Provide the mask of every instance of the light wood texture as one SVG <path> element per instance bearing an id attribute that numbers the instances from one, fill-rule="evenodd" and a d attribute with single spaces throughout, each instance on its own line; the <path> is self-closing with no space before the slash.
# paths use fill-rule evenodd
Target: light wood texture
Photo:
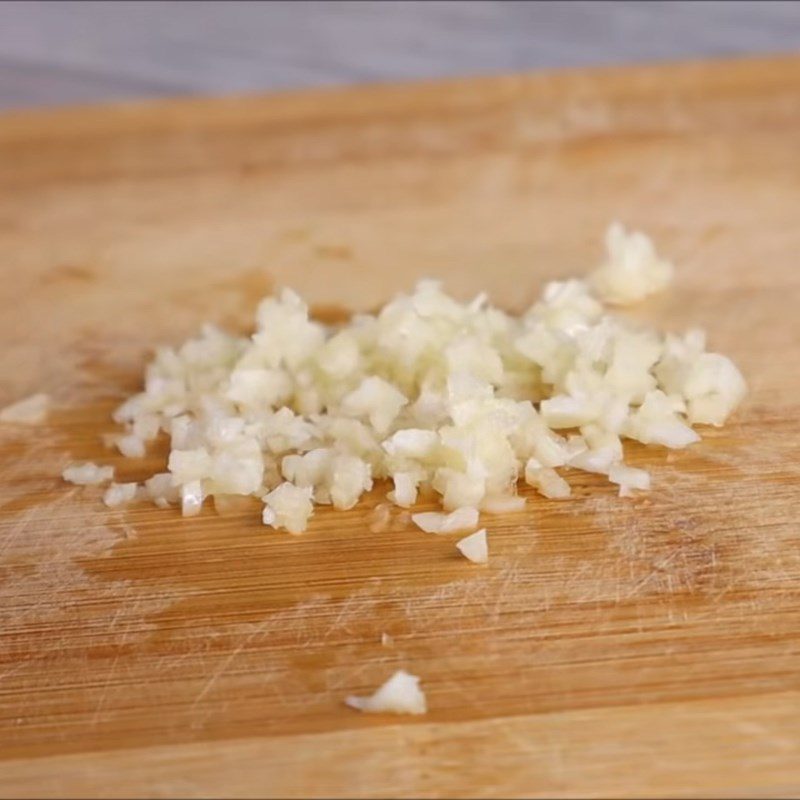
<path id="1" fill-rule="evenodd" d="M 601 796 L 796 795 L 800 789 L 800 438 L 799 434 L 800 59 L 785 59 L 542 75 L 271 97 L 4 115 L 0 125 L 0 404 L 42 389 L 53 393 L 58 407 L 45 427 L 0 428 L 0 796 Z M 678 266 L 676 288 L 636 313 L 666 327 L 706 326 L 713 346 L 737 359 L 752 390 L 733 421 L 684 453 L 631 446 L 630 460 L 653 470 L 653 492 L 632 502 L 586 474 L 570 476 L 577 497 L 566 503 L 531 497 L 527 512 L 489 520 L 492 562 L 484 569 L 460 559 L 448 538 L 424 535 L 396 516 L 388 530 L 370 530 L 381 491 L 349 513 L 321 511 L 303 537 L 269 532 L 255 510 L 183 521 L 173 511 L 141 506 L 110 513 L 99 505 L 99 491 L 62 485 L 58 471 L 73 458 L 114 462 L 122 479 L 140 478 L 161 463 L 163 452 L 129 464 L 101 448 L 111 407 L 137 386 L 149 347 L 189 336 L 205 319 L 245 328 L 261 292 L 288 283 L 328 310 L 371 308 L 422 276 L 440 276 L 459 297 L 487 289 L 498 304 L 520 310 L 538 294 L 543 280 L 580 273 L 599 259 L 602 231 L 613 217 L 649 231 Z M 425 718 L 367 717 L 343 707 L 343 696 L 371 690 L 401 666 L 421 676 L 431 711 Z"/>
<path id="2" fill-rule="evenodd" d="M 699 2 L 668 0 L 586 0 L 522 2 L 435 0 L 363 2 L 274 0 L 265 2 L 129 2 L 7 1 L 0 4 L 0 107 L 14 107 L 209 93 L 250 92 L 335 84 L 483 74 L 569 66 L 796 51 L 800 50 L 800 14 L 795 3 L 778 0 L 751 0 Z"/>

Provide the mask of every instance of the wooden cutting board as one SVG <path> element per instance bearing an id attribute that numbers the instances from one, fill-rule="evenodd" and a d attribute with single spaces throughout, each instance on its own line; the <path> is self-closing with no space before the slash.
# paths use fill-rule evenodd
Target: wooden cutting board
<path id="1" fill-rule="evenodd" d="M 45 426 L 0 428 L 0 796 L 797 796 L 800 777 L 800 58 L 492 78 L 420 85 L 7 114 L 0 119 L 0 405 L 40 390 L 52 393 L 57 408 Z M 582 474 L 570 475 L 576 498 L 566 503 L 531 496 L 527 512 L 490 520 L 491 565 L 481 569 L 458 557 L 449 538 L 424 535 L 396 515 L 387 526 L 374 525 L 382 489 L 350 513 L 320 511 L 303 537 L 271 532 L 260 524 L 256 508 L 184 521 L 173 511 L 141 506 L 111 513 L 99 504 L 99 490 L 65 486 L 57 476 L 66 463 L 87 458 L 115 464 L 122 479 L 141 479 L 163 462 L 163 451 L 128 464 L 100 443 L 115 403 L 138 387 L 147 353 L 157 343 L 178 343 L 208 320 L 245 330 L 260 295 L 287 283 L 307 296 L 324 319 L 372 307 L 424 276 L 440 277 L 461 298 L 486 289 L 497 304 L 519 311 L 538 295 L 544 280 L 582 273 L 599 261 L 604 228 L 614 217 L 647 231 L 678 266 L 676 287 L 637 313 L 672 330 L 706 326 L 712 346 L 739 362 L 752 389 L 732 422 L 684 453 L 631 446 L 630 460 L 653 471 L 654 489 L 645 499 L 619 499 L 611 486 Z M 426 718 L 362 716 L 343 706 L 344 695 L 371 691 L 400 666 L 420 676 L 431 708 Z"/>

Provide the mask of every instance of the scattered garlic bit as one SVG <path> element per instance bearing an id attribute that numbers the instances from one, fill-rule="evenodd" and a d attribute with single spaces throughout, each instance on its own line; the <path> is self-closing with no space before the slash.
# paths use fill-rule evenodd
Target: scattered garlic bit
<path id="1" fill-rule="evenodd" d="M 656 375 L 666 392 L 686 398 L 686 415 L 690 424 L 707 424 L 721 426 L 743 398 L 746 391 L 746 385 L 741 374 L 731 360 L 720 354 L 704 352 L 705 338 L 701 331 L 691 331 L 684 338 L 668 335 L 666 339 L 665 354 L 656 369 Z"/>
<path id="2" fill-rule="evenodd" d="M 413 474 L 405 472 L 397 472 L 392 477 L 394 484 L 394 491 L 387 494 L 387 498 L 398 506 L 404 508 L 409 508 L 416 502 L 418 493 L 416 481 Z"/>
<path id="3" fill-rule="evenodd" d="M 291 533 L 296 534 L 304 532 L 307 527 L 307 522 L 313 512 L 312 495 L 312 489 L 308 487 L 301 488 L 285 481 L 264 497 L 263 523 L 274 528 L 282 528 Z"/>
<path id="4" fill-rule="evenodd" d="M 672 280 L 674 269 L 670 263 L 658 257 L 652 242 L 648 236 L 639 232 L 628 233 L 620 223 L 614 223 L 609 228 L 606 235 L 606 244 L 609 260 L 589 276 L 589 283 L 598 298 L 605 303 L 619 305 L 627 305 L 640 301 L 649 295 L 663 290 Z"/>
<path id="5" fill-rule="evenodd" d="M 113 479 L 114 472 L 114 468 L 110 466 L 99 466 L 91 462 L 86 462 L 82 464 L 72 464 L 65 468 L 62 473 L 62 478 L 67 482 L 79 485 L 96 485 Z"/>
<path id="6" fill-rule="evenodd" d="M 525 472 L 525 481 L 542 495 L 547 498 L 558 499 L 569 497 L 571 493 L 571 487 L 554 469 L 543 467 L 534 459 L 530 459 L 526 465 Z"/>
<path id="7" fill-rule="evenodd" d="M 381 633 L 381 642 L 382 646 L 387 647 L 392 645 L 394 640 L 392 636 L 385 632 Z"/>
<path id="8" fill-rule="evenodd" d="M 457 542 L 456 547 L 466 558 L 475 563 L 482 564 L 488 563 L 488 548 L 485 528 L 474 533 Z"/>
<path id="9" fill-rule="evenodd" d="M 680 449 L 700 440 L 699 436 L 681 417 L 686 405 L 680 397 L 670 398 L 658 389 L 646 395 L 642 404 L 630 414 L 624 424 L 624 433 L 630 438 L 635 439 L 645 444 L 659 444 L 672 449 Z"/>
<path id="10" fill-rule="evenodd" d="M 397 670 L 373 695 L 366 697 L 349 696 L 344 700 L 348 706 L 357 710 L 368 713 L 385 713 L 421 715 L 427 712 L 426 696 L 419 686 L 419 678 L 403 670 Z"/>
<path id="11" fill-rule="evenodd" d="M 121 454 L 130 458 L 140 458 L 144 456 L 146 451 L 144 441 L 133 433 L 120 437 L 115 441 L 116 446 Z"/>
<path id="12" fill-rule="evenodd" d="M 134 481 L 133 483 L 112 483 L 106 491 L 103 497 L 103 501 L 106 506 L 110 508 L 115 508 L 126 504 L 134 500 L 137 494 L 137 485 Z"/>
<path id="13" fill-rule="evenodd" d="M 160 429 L 160 422 L 159 417 L 155 414 L 143 414 L 133 422 L 131 434 L 143 442 L 151 441 L 155 439 Z"/>
<path id="14" fill-rule="evenodd" d="M 294 532 L 304 531 L 315 504 L 349 510 L 379 479 L 392 481 L 388 501 L 406 509 L 414 506 L 420 493 L 435 492 L 457 524 L 443 513 L 414 516 L 421 528 L 442 532 L 474 527 L 463 515 L 517 509 L 525 501 L 514 496 L 520 476 L 547 497 L 568 497 L 569 485 L 553 470 L 564 467 L 620 477 L 624 463 L 622 438 L 678 449 L 699 440 L 692 423 L 721 425 L 743 398 L 746 383 L 733 363 L 724 356 L 706 352 L 704 335 L 694 330 L 680 337 L 642 328 L 606 312 L 601 301 L 624 304 L 644 297 L 668 284 L 673 268 L 657 256 L 648 238 L 614 224 L 607 233 L 608 260 L 588 279 L 547 283 L 540 299 L 520 316 L 491 307 L 484 294 L 465 304 L 448 296 L 436 281 L 421 281 L 412 293 L 397 296 L 375 314 L 357 315 L 343 325 L 327 326 L 311 320 L 304 300 L 288 289 L 259 303 L 253 336 L 233 336 L 209 325 L 179 348 L 160 348 L 146 371 L 144 391 L 122 403 L 113 416 L 124 428 L 119 449 L 137 457 L 161 431 L 170 437 L 169 486 L 163 477 L 145 491 L 160 506 L 179 502 L 184 516 L 198 513 L 206 497 L 253 496 L 264 500 L 264 524 Z M 629 480 L 619 484 L 625 492 L 636 486 Z"/>
<path id="15" fill-rule="evenodd" d="M 609 480 L 614 483 L 620 486 L 619 495 L 623 497 L 632 496 L 631 489 L 646 490 L 650 489 L 650 476 L 648 472 L 644 470 L 620 464 L 612 467 L 609 473 Z"/>
<path id="16" fill-rule="evenodd" d="M 181 499 L 181 493 L 177 486 L 173 485 L 172 475 L 169 473 L 157 473 L 144 482 L 144 487 L 149 497 L 157 507 L 165 508 L 180 503 Z"/>
<path id="17" fill-rule="evenodd" d="M 204 489 L 200 480 L 195 479 L 183 484 L 180 488 L 181 512 L 183 517 L 195 516 L 199 514 L 206 496 Z"/>
<path id="18" fill-rule="evenodd" d="M 49 395 L 42 393 L 38 393 L 9 405 L 0 410 L 0 422 L 18 424 L 40 424 L 46 419 L 50 403 Z"/>
<path id="19" fill-rule="evenodd" d="M 475 529 L 478 523 L 479 513 L 478 508 L 462 507 L 448 514 L 436 512 L 423 512 L 412 515 L 412 520 L 419 528 L 428 533 L 446 534 Z"/>
<path id="20" fill-rule="evenodd" d="M 381 503 L 376 506 L 371 515 L 370 519 L 369 530 L 374 533 L 383 533 L 389 529 L 391 522 L 391 506 L 386 503 Z"/>
<path id="21" fill-rule="evenodd" d="M 584 450 L 573 457 L 568 461 L 569 466 L 587 472 L 608 475 L 609 471 L 616 460 L 615 454 L 611 448 L 605 447 Z"/>

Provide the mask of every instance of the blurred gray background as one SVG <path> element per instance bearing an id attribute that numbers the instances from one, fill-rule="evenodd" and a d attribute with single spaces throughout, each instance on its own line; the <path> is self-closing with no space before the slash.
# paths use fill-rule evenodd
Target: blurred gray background
<path id="1" fill-rule="evenodd" d="M 466 2 L 383 2 L 0 2 L 0 108 L 192 94 L 244 93 L 335 84 L 497 73 L 554 67 L 800 51 L 800 2 Z"/>

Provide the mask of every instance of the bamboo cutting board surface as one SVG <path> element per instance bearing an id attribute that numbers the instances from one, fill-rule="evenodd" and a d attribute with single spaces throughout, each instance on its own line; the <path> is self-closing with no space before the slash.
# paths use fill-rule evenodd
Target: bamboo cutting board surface
<path id="1" fill-rule="evenodd" d="M 54 396 L 56 409 L 44 427 L 0 427 L 0 796 L 601 796 L 796 795 L 800 790 L 800 405 L 800 270 L 800 58 L 649 67 L 274 96 L 0 115 L 0 404 L 43 389 Z M 600 259 L 602 232 L 614 217 L 649 232 L 678 267 L 675 288 L 636 312 L 669 329 L 706 326 L 712 347 L 735 358 L 751 384 L 746 403 L 729 424 L 684 453 L 630 446 L 630 462 L 652 469 L 654 489 L 647 497 L 628 501 L 592 475 L 571 475 L 575 498 L 564 503 L 531 496 L 525 513 L 489 519 L 492 563 L 481 569 L 458 557 L 449 538 L 424 535 L 396 513 L 386 526 L 374 524 L 383 489 L 348 513 L 319 511 L 306 535 L 295 537 L 263 528 L 255 508 L 183 521 L 175 511 L 142 506 L 111 512 L 99 505 L 100 490 L 65 486 L 57 475 L 77 458 L 114 463 L 122 479 L 140 479 L 163 464 L 164 451 L 127 463 L 101 445 L 113 406 L 138 387 L 146 355 L 156 343 L 178 343 L 207 320 L 245 330 L 261 295 L 286 284 L 306 295 L 324 319 L 375 306 L 421 277 L 440 277 L 459 298 L 487 289 L 495 303 L 519 311 L 535 298 L 545 280 L 582 273 Z M 361 716 L 342 705 L 344 695 L 371 691 L 400 666 L 422 677 L 431 710 L 425 718 Z"/>

